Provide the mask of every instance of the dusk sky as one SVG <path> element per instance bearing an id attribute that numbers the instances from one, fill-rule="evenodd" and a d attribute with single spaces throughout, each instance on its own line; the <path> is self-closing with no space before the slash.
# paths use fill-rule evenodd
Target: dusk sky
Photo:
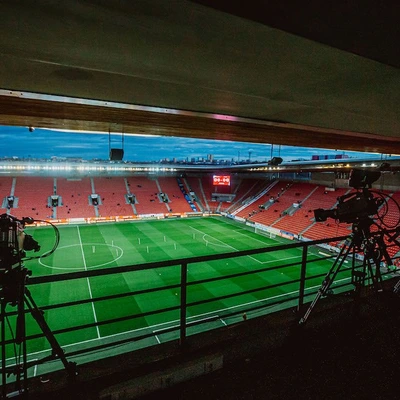
<path id="1" fill-rule="evenodd" d="M 157 136 L 140 136 L 124 135 L 124 142 L 122 147 L 122 135 L 111 135 L 111 148 L 124 148 L 124 161 L 159 161 L 165 158 L 182 160 L 196 158 L 207 158 L 207 154 L 212 154 L 216 160 L 246 160 L 250 157 L 251 161 L 268 161 L 271 157 L 271 144 L 261 144 L 180 138 L 176 138 Z M 0 157 L 39 158 L 48 158 L 52 156 L 63 157 L 79 157 L 89 160 L 96 158 L 108 160 L 109 156 L 109 134 L 73 133 L 54 131 L 45 129 L 35 129 L 32 133 L 25 127 L 0 126 Z M 288 161 L 301 158 L 310 159 L 312 155 L 323 155 L 346 154 L 350 157 L 365 157 L 378 156 L 365 153 L 360 153 L 338 150 L 313 149 L 288 146 L 282 146 L 274 145 L 272 156 L 281 156 L 284 161 Z"/>

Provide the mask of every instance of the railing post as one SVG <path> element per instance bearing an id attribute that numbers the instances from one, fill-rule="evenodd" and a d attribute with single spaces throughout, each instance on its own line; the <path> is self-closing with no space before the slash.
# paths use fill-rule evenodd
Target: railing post
<path id="1" fill-rule="evenodd" d="M 308 250 L 308 247 L 305 243 L 303 246 L 302 259 L 300 275 L 300 280 L 299 297 L 297 309 L 298 313 L 300 311 L 303 305 L 304 301 L 305 284 L 306 274 L 307 254 Z"/>
<path id="2" fill-rule="evenodd" d="M 181 263 L 181 296 L 180 319 L 180 345 L 183 346 L 185 345 L 186 337 L 186 325 L 187 303 L 187 263 Z"/>

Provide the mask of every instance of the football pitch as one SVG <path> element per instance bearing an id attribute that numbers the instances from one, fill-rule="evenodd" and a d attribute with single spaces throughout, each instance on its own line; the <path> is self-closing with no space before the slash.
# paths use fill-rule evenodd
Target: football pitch
<path id="1" fill-rule="evenodd" d="M 60 226 L 60 241 L 56 250 L 51 256 L 25 262 L 33 277 L 107 268 L 115 268 L 115 274 L 27 285 L 38 307 L 44 309 L 46 321 L 63 348 L 69 349 L 83 347 L 114 340 L 120 337 L 148 332 L 154 333 L 148 344 L 153 345 L 176 337 L 171 332 L 171 328 L 179 326 L 181 294 L 180 290 L 181 272 L 180 264 L 159 268 L 140 269 L 132 272 L 118 272 L 118 267 L 122 266 L 149 263 L 269 247 L 292 242 L 279 237 L 273 238 L 257 234 L 248 227 L 223 218 L 207 217 L 86 225 Z M 223 316 L 233 310 L 244 310 L 251 305 L 268 305 L 268 301 L 296 297 L 298 292 L 302 254 L 302 247 L 272 252 L 187 264 L 187 321 L 210 321 L 210 329 L 236 322 L 241 319 Z M 307 255 L 307 270 L 306 291 L 317 291 L 322 281 L 321 274 L 327 273 L 333 261 L 317 248 L 309 248 Z M 55 240 L 52 227 L 27 227 L 26 232 L 33 235 L 41 246 L 40 255 L 51 249 Z M 38 357 L 50 347 L 45 337 L 27 340 L 28 353 Z M 26 316 L 27 336 L 42 333 L 29 312 Z M 348 281 L 348 273 L 343 272 L 336 280 Z M 15 323 L 15 317 L 10 317 L 10 329 Z M 72 331 L 67 330 L 72 326 L 82 328 Z M 115 299 L 114 294 L 128 294 Z M 65 307 L 59 305 L 70 302 L 75 303 Z M 104 322 L 111 319 L 118 319 L 111 323 Z M 253 272 L 244 276 L 243 272 Z M 11 305 L 6 310 L 13 311 Z M 28 256 L 36 254 L 29 251 Z M 311 276 L 320 274 L 316 279 Z"/>

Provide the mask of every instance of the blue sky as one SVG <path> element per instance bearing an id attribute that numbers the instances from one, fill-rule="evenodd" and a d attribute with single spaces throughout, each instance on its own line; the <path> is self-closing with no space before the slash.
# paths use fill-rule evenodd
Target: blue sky
<path id="1" fill-rule="evenodd" d="M 156 136 L 138 136 L 124 135 L 124 161 L 159 161 L 166 158 L 171 159 L 176 158 L 180 160 L 195 158 L 206 158 L 208 154 L 212 154 L 216 160 L 243 160 L 248 159 L 250 154 L 251 161 L 265 161 L 271 159 L 271 145 L 237 142 L 218 141 Z M 109 156 L 109 134 L 81 133 L 72 133 L 40 129 L 29 132 L 28 127 L 18 127 L 0 126 L 0 157 L 10 157 L 15 156 L 21 158 L 31 157 L 36 158 L 48 158 L 52 156 L 63 157 L 80 157 L 90 160 L 96 158 L 107 160 Z M 282 146 L 274 145 L 272 156 L 280 156 L 286 161 L 302 158 L 309 159 L 316 154 L 321 155 L 346 154 L 352 157 L 364 157 L 373 156 L 366 153 L 360 153 L 337 150 L 312 149 L 289 146 Z M 111 135 L 111 148 L 122 148 L 122 135 Z"/>

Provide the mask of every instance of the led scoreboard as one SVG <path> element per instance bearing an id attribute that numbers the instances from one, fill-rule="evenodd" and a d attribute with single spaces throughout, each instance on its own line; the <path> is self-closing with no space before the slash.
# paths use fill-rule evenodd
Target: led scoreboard
<path id="1" fill-rule="evenodd" d="M 231 177 L 228 175 L 213 175 L 213 185 L 216 186 L 230 186 L 231 181 Z"/>

